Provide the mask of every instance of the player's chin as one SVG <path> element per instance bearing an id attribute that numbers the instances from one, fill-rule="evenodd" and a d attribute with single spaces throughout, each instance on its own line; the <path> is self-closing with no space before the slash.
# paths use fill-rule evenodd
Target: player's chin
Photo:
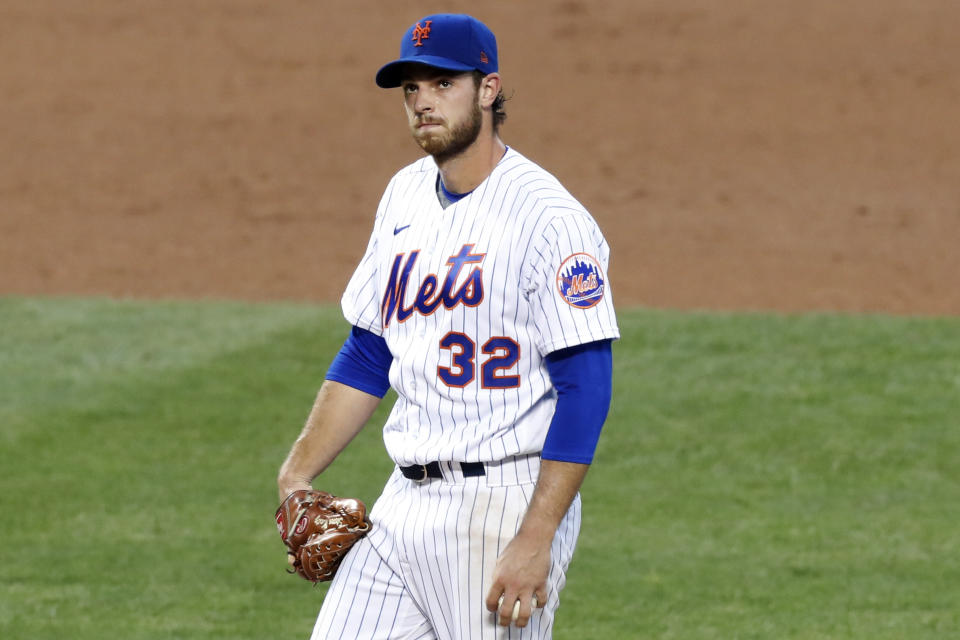
<path id="1" fill-rule="evenodd" d="M 418 145 L 427 153 L 431 155 L 441 154 L 447 149 L 448 144 L 445 138 L 439 135 L 433 135 L 428 133 L 423 135 L 415 135 L 415 139 Z"/>

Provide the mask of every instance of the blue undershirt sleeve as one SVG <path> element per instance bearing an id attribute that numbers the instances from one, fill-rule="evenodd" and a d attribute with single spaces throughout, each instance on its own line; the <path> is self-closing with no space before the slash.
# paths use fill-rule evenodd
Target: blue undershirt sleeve
<path id="1" fill-rule="evenodd" d="M 390 387 L 389 372 L 392 361 L 392 354 L 383 338 L 367 330 L 354 326 L 351 332 L 327 371 L 326 379 L 338 382 L 375 396 L 382 398 Z"/>
<path id="2" fill-rule="evenodd" d="M 612 394 L 612 359 L 611 340 L 601 340 L 556 351 L 546 356 L 546 365 L 552 382 L 557 392 L 556 409 L 542 450 L 542 458 L 546 459 L 585 464 L 592 462 L 602 427 L 608 413 Z"/>

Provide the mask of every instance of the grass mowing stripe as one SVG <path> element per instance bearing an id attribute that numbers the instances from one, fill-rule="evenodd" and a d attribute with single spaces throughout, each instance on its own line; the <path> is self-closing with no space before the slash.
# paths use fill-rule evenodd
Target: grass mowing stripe
<path id="1" fill-rule="evenodd" d="M 585 523 L 553 637 L 560 638 L 948 638 L 960 630 L 955 606 L 960 576 L 955 510 L 960 494 L 956 416 L 960 414 L 960 325 L 957 320 L 815 315 L 689 314 L 621 310 L 622 340 L 615 345 L 615 401 L 584 491 Z M 324 591 L 285 575 L 272 519 L 275 471 L 300 426 L 346 327 L 336 309 L 304 306 L 0 299 L 0 411 L 3 452 L 0 539 L 0 636 L 7 638 L 262 638 L 285 634 L 306 637 Z M 389 468 L 377 427 L 366 428 L 323 479 L 325 488 L 374 499 Z M 389 403 L 371 421 L 381 425 Z"/>
<path id="2" fill-rule="evenodd" d="M 20 434 L 18 419 L 36 410 L 59 406 L 81 407 L 92 389 L 100 389 L 131 376 L 141 379 L 151 376 L 162 376 L 165 370 L 180 368 L 254 342 L 268 340 L 271 332 L 323 317 L 332 317 L 334 310 L 295 304 L 267 306 L 227 302 L 198 305 L 184 302 L 153 302 L 63 298 L 32 299 L 0 297 L 0 371 L 5 373 L 0 390 L 0 421 L 4 424 L 3 437 L 8 440 Z"/>

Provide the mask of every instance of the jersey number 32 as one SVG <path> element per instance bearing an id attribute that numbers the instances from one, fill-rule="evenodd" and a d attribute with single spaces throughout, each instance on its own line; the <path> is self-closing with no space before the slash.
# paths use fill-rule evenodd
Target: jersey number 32
<path id="1" fill-rule="evenodd" d="M 480 383 L 482 388 L 493 389 L 515 388 L 520 386 L 520 376 L 506 374 L 520 359 L 520 345 L 509 337 L 491 337 L 482 345 L 481 352 L 485 357 L 480 365 Z M 463 388 L 473 382 L 476 377 L 476 343 L 468 336 L 459 332 L 449 332 L 440 341 L 440 348 L 450 351 L 450 366 L 438 366 L 438 376 L 447 386 Z"/>

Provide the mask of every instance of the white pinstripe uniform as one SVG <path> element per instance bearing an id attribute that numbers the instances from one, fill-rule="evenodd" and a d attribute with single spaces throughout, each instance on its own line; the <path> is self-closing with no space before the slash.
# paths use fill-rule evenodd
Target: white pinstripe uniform
<path id="1" fill-rule="evenodd" d="M 330 586 L 312 638 L 445 639 L 548 638 L 580 526 L 580 503 L 578 495 L 554 537 L 546 607 L 534 609 L 527 628 L 499 627 L 484 604 L 497 558 L 519 527 L 537 480 L 541 451 L 557 400 L 543 358 L 554 350 L 619 336 L 606 273 L 610 251 L 594 220 L 552 175 L 510 148 L 491 173 L 469 196 L 443 209 L 436 193 L 438 168 L 428 156 L 396 173 L 382 198 L 368 247 L 341 300 L 345 318 L 352 324 L 383 336 L 393 356 L 389 379 L 399 397 L 384 427 L 384 441 L 389 455 L 400 467 L 439 460 L 444 478 L 417 483 L 395 471 L 371 512 L 373 531 L 351 551 Z M 458 462 L 483 462 L 486 475 L 465 478 Z"/>

